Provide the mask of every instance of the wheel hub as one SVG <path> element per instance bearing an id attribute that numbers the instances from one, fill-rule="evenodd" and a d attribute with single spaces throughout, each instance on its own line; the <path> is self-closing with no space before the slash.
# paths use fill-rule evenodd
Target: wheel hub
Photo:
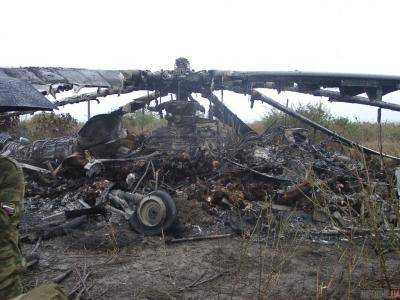
<path id="1" fill-rule="evenodd" d="M 154 195 L 150 195 L 142 200 L 138 209 L 138 216 L 141 221 L 145 226 L 154 227 L 160 224 L 165 220 L 166 216 L 166 207 L 162 199 Z"/>

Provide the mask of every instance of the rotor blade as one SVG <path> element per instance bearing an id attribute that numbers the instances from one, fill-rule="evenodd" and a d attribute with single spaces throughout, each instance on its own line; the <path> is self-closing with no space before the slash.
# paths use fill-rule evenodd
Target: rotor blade
<path id="1" fill-rule="evenodd" d="M 24 111 L 46 110 L 50 110 L 54 109 L 54 105 L 43 95 L 35 89 L 29 84 L 21 80 L 10 77 L 6 75 L 0 71 L 0 112 L 15 111 L 15 110 Z"/>
<path id="2" fill-rule="evenodd" d="M 211 72 L 214 77 L 214 83 L 216 87 L 224 87 L 224 85 L 249 90 L 252 88 L 262 87 L 265 83 L 272 83 L 282 88 L 297 86 L 315 90 L 322 88 L 338 88 L 346 92 L 346 95 L 353 96 L 364 93 L 367 93 L 370 99 L 380 100 L 381 96 L 400 89 L 400 76 L 361 74 L 328 73 L 308 72 L 301 72 L 297 71 L 289 72 L 270 71 L 248 72 L 226 71 L 216 71 Z"/>
<path id="3" fill-rule="evenodd" d="M 11 77 L 19 79 L 38 87 L 56 84 L 64 84 L 77 85 L 83 87 L 98 87 L 118 89 L 123 87 L 124 77 L 122 71 L 114 70 L 98 70 L 80 69 L 66 68 L 44 67 L 24 67 L 20 68 L 0 68 L 0 71 Z"/>
<path id="4" fill-rule="evenodd" d="M 233 128 L 243 135 L 251 133 L 256 133 L 252 129 L 230 110 L 211 92 L 207 91 L 203 91 L 202 96 L 206 98 L 213 103 L 216 109 L 216 116 L 220 121 L 229 126 Z"/>
<path id="5" fill-rule="evenodd" d="M 84 102 L 92 100 L 96 100 L 99 98 L 117 94 L 124 94 L 132 92 L 136 90 L 129 87 L 122 89 L 118 90 L 112 89 L 105 89 L 90 93 L 87 93 L 73 96 L 64 98 L 59 100 L 54 103 L 57 107 L 59 107 L 70 104 L 74 104 L 82 102 Z"/>
<path id="6" fill-rule="evenodd" d="M 118 94 L 130 93 L 135 90 L 131 88 L 124 88 L 126 89 L 118 90 L 105 89 L 97 92 L 82 94 L 64 98 L 58 101 L 54 102 L 54 109 L 62 106 L 84 102 L 93 100 L 97 100 L 102 97 Z M 148 95 L 139 97 L 133 100 L 127 104 L 119 108 L 124 113 L 131 113 L 144 107 L 152 101 L 160 97 L 166 96 L 168 93 L 153 92 Z M 14 117 L 19 116 L 25 114 L 32 114 L 36 111 L 32 110 L 26 111 L 20 111 L 3 114 L 0 114 L 0 116 L 5 117 Z"/>
<path id="7" fill-rule="evenodd" d="M 273 89 L 277 89 L 281 91 L 287 91 L 299 93 L 309 94 L 314 96 L 327 97 L 329 98 L 329 101 L 336 102 L 341 102 L 348 103 L 365 105 L 387 109 L 395 111 L 400 111 L 400 105 L 392 103 L 381 101 L 374 101 L 364 97 L 360 96 L 351 96 L 343 95 L 339 92 L 327 90 L 320 89 L 312 90 L 303 90 L 298 87 L 286 87 L 282 88 L 273 83 L 265 83 L 264 88 Z"/>
<path id="8" fill-rule="evenodd" d="M 282 105 L 276 101 L 270 98 L 255 90 L 251 92 L 252 99 L 261 101 L 268 104 L 285 113 L 295 118 L 317 130 L 318 130 L 325 134 L 332 137 L 338 141 L 349 147 L 356 148 L 362 150 L 366 154 L 381 155 L 378 151 L 365 147 L 357 143 L 346 138 L 331 130 L 322 126 L 289 108 Z M 383 158 L 384 157 L 400 161 L 400 158 L 386 154 L 382 154 Z"/>

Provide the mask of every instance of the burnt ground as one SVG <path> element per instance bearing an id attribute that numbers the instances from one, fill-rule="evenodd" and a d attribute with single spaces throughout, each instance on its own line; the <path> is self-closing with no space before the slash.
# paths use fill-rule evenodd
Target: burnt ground
<path id="1" fill-rule="evenodd" d="M 76 231 L 64 236 L 41 242 L 39 247 L 40 263 L 24 275 L 25 288 L 28 289 L 51 280 L 70 269 L 74 272 L 63 281 L 62 285 L 66 291 L 71 292 L 85 275 L 89 274 L 86 283 L 87 291 L 81 297 L 85 299 L 218 299 L 296 298 L 300 299 L 324 297 L 328 298 L 359 297 L 366 294 L 364 289 L 379 289 L 388 282 L 394 287 L 400 284 L 400 264 L 396 253 L 388 253 L 387 258 L 389 281 L 380 280 L 381 276 L 378 257 L 367 240 L 360 239 L 356 241 L 329 241 L 321 239 L 314 241 L 300 237 L 261 239 L 255 235 L 249 237 L 237 236 L 223 239 L 173 244 L 166 244 L 162 237 L 142 237 L 123 227 L 116 228 L 107 225 L 90 230 Z M 35 244 L 23 244 L 23 251 L 28 254 Z"/>
<path id="2" fill-rule="evenodd" d="M 330 150 L 330 143 L 316 145 L 308 140 L 297 142 L 273 142 L 274 137 L 287 135 L 277 131 L 265 140 L 262 147 L 233 147 L 236 161 L 215 160 L 215 156 L 200 152 L 193 156 L 181 154 L 154 159 L 154 169 L 147 174 L 151 161 L 124 165 L 125 169 L 117 165 L 105 170 L 119 177 L 62 179 L 28 178 L 28 189 L 21 229 L 24 253 L 28 254 L 36 247 L 41 263 L 24 275 L 26 290 L 43 283 L 50 281 L 69 270 L 73 273 L 61 283 L 66 291 L 84 299 L 187 299 L 346 298 L 370 298 L 374 291 L 386 293 L 374 297 L 379 299 L 392 288 L 400 287 L 400 246 L 398 236 L 398 202 L 392 191 L 393 173 L 382 174 L 381 165 L 372 159 L 364 164 L 340 151 Z M 138 178 L 146 178 L 141 189 L 143 194 L 156 188 L 158 178 L 162 178 L 159 186 L 172 192 L 177 208 L 177 224 L 164 236 L 150 237 L 137 234 L 129 228 L 126 220 L 117 217 L 115 213 L 92 216 L 74 229 L 60 232 L 52 230 L 65 222 L 51 216 L 82 208 L 80 199 L 92 205 L 98 203 L 109 179 L 123 187 L 126 177 L 125 171 L 138 173 Z M 207 236 L 226 233 L 233 234 L 228 238 L 171 244 L 169 239 Z"/>

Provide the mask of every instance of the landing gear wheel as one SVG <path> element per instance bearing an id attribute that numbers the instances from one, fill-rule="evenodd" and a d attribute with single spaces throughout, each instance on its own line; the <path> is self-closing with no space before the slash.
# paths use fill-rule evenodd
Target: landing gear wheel
<path id="1" fill-rule="evenodd" d="M 144 197 L 139 203 L 135 212 L 129 220 L 130 226 L 136 231 L 148 235 L 159 235 L 163 231 L 165 232 L 172 224 L 176 218 L 177 212 L 175 204 L 173 200 L 169 194 L 161 190 L 157 190 Z"/>

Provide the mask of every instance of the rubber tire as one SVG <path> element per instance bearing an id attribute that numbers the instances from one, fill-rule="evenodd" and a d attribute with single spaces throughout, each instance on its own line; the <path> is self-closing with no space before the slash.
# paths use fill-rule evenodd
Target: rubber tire
<path id="1" fill-rule="evenodd" d="M 162 231 L 166 232 L 169 228 L 175 221 L 177 215 L 177 211 L 175 203 L 171 196 L 166 192 L 161 190 L 157 190 L 150 193 L 149 195 L 153 195 L 157 196 L 162 200 L 166 207 L 166 217 L 163 223 L 153 227 L 147 226 L 142 223 L 138 217 L 136 210 L 129 220 L 129 223 L 133 230 L 139 233 L 150 236 L 159 235 L 163 232 Z"/>

